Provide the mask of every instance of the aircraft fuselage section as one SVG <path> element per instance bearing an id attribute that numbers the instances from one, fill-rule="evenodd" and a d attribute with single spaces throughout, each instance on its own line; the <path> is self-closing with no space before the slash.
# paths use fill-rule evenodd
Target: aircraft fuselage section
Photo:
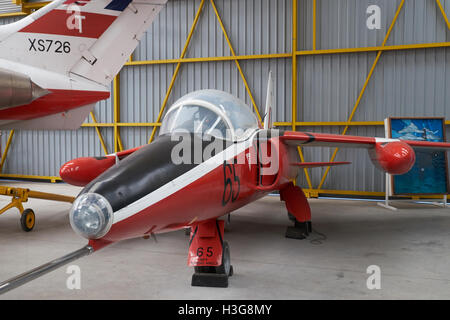
<path id="1" fill-rule="evenodd" d="M 62 113 L 107 99 L 110 95 L 109 88 L 73 74 L 62 75 L 46 70 L 11 61 L 0 59 L 0 126 L 9 123 L 43 117 L 55 114 Z"/>
<path id="2" fill-rule="evenodd" d="M 262 197 L 288 183 L 293 177 L 289 168 L 290 154 L 273 138 L 275 146 L 273 150 L 278 154 L 278 171 L 261 186 L 261 163 L 255 160 L 258 146 L 253 139 L 234 143 L 223 141 L 224 150 L 199 163 L 173 164 L 173 150 L 176 143 L 168 136 L 161 136 L 155 141 L 137 151 L 103 173 L 84 188 L 79 196 L 89 193 L 101 194 L 110 204 L 114 212 L 113 224 L 109 232 L 100 240 L 91 241 L 94 246 L 104 243 L 145 236 L 150 234 L 166 232 L 190 226 L 196 223 L 220 217 Z M 207 145 L 206 141 L 200 140 L 204 150 Z"/>

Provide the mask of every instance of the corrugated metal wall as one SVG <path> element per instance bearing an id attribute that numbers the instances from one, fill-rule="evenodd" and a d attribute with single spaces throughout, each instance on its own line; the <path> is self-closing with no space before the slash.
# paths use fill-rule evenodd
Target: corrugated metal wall
<path id="1" fill-rule="evenodd" d="M 444 116 L 450 120 L 450 48 L 427 49 L 384 52 L 355 114 L 354 121 L 380 121 L 389 116 Z M 298 56 L 298 93 L 297 122 L 347 121 L 377 54 L 377 52 Z M 217 7 L 237 55 L 292 53 L 292 0 L 216 0 Z M 381 45 L 401 0 L 317 0 L 317 49 L 353 48 Z M 60 165 L 73 158 L 83 156 L 102 155 L 103 151 L 94 128 L 82 128 L 76 131 L 50 132 L 17 132 L 4 169 L 5 173 L 47 176 L 57 175 Z M 155 122 L 175 68 L 175 63 L 139 66 L 126 66 L 120 74 L 120 122 Z M 199 0 L 171 0 L 144 37 L 134 55 L 134 60 L 159 60 L 179 58 L 199 4 Z M 450 41 L 450 34 L 434 0 L 407 0 L 389 39 L 387 45 L 445 42 Z M 264 104 L 267 73 L 272 69 L 276 80 L 276 103 L 275 122 L 292 122 L 292 58 L 274 59 L 241 60 L 240 63 L 257 105 L 261 108 Z M 252 105 L 234 61 L 188 63 L 183 64 L 169 99 L 169 104 L 189 91 L 206 88 L 217 88 L 234 94 Z M 384 191 L 384 176 L 374 168 L 364 150 L 340 150 L 336 160 L 353 161 L 353 166 L 334 168 L 322 188 L 336 190 Z M 210 4 L 207 0 L 187 53 L 187 57 L 231 56 L 229 48 Z M 298 0 L 298 50 L 312 50 L 312 16 L 313 0 Z M 147 143 L 152 127 L 126 127 L 119 129 L 125 149 Z M 374 3 L 382 9 L 382 30 L 368 30 L 366 8 Z M 98 122 L 113 123 L 113 107 L 111 99 L 98 104 L 95 111 Z M 380 126 L 352 126 L 347 134 L 384 136 L 384 129 Z M 328 161 L 334 149 L 305 149 L 305 156 L 307 161 Z M 344 127 L 333 126 L 297 127 L 305 131 L 341 133 Z M 111 153 L 113 149 L 113 128 L 102 128 L 101 132 Z M 310 169 L 313 187 L 317 187 L 325 170 Z M 446 12 L 450 17 L 450 0 L 441 1 Z M 4 131 L 0 142 L 5 145 L 7 137 Z M 307 186 L 302 174 L 301 185 Z M 1 19 L 3 24 L 11 19 Z"/>
<path id="2" fill-rule="evenodd" d="M 18 5 L 13 4 L 11 0 L 0 0 L 0 14 L 7 13 L 20 12 L 21 10 L 21 6 L 16 6 Z"/>

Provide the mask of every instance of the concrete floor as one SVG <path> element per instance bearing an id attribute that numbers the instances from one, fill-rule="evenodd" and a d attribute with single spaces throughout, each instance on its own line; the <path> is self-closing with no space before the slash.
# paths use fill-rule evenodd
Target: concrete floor
<path id="1" fill-rule="evenodd" d="M 194 288 L 190 286 L 192 271 L 186 264 L 188 240 L 183 231 L 158 236 L 158 241 L 137 239 L 119 243 L 73 263 L 81 268 L 81 290 L 70 290 L 66 288 L 67 266 L 0 297 L 0 299 L 380 299 L 450 299 L 450 210 L 427 205 L 407 203 L 397 204 L 399 211 L 391 212 L 378 207 L 375 202 L 318 199 L 310 201 L 313 214 L 313 227 L 328 237 L 322 244 L 310 243 L 317 235 L 303 241 L 284 239 L 284 233 L 288 222 L 284 205 L 277 197 L 268 197 L 235 212 L 225 237 L 230 244 L 235 274 L 230 280 L 230 287 L 226 289 L 210 288 Z M 69 204 L 30 199 L 26 206 L 35 209 L 37 221 L 35 229 L 29 233 L 21 232 L 17 210 L 12 210 L 0 217 L 0 282 L 82 247 L 87 243 L 71 230 L 68 219 Z M 34 190 L 76 195 L 79 189 L 62 184 L 22 183 L 2 183 L 2 185 L 25 186 Z M 367 267 L 374 264 L 381 268 L 381 290 L 367 290 Z M 1 196 L 0 205 L 7 205 L 8 199 Z"/>

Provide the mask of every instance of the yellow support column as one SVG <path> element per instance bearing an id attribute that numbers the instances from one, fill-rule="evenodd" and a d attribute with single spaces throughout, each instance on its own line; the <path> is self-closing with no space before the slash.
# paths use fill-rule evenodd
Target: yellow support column
<path id="1" fill-rule="evenodd" d="M 316 0 L 313 0 L 313 51 L 317 50 L 316 49 L 316 15 Z"/>
<path id="2" fill-rule="evenodd" d="M 376 58 L 371 68 L 363 86 L 347 122 L 351 122 L 352 121 L 356 111 L 359 106 L 363 96 L 367 88 L 369 82 L 372 76 L 383 51 L 381 49 L 377 54 Z M 392 22 L 388 30 L 381 46 L 384 47 L 388 39 L 402 9 L 404 4 L 405 0 L 402 0 L 396 12 Z M 327 167 L 327 168 L 317 189 L 320 190 L 322 187 L 327 177 L 331 167 Z M 332 156 L 329 162 L 334 162 L 338 152 L 339 148 L 335 148 Z M 346 125 L 342 133 L 342 136 L 346 134 L 349 128 L 349 125 Z"/>
<path id="3" fill-rule="evenodd" d="M 109 154 L 104 140 L 102 134 L 101 134 L 99 126 L 94 126 L 101 144 L 104 151 L 105 155 Z M 92 119 L 92 120 L 95 125 L 98 125 L 95 115 L 93 111 L 92 110 L 90 114 Z"/>
<path id="4" fill-rule="evenodd" d="M 176 79 L 178 75 L 181 65 L 181 60 L 177 64 L 168 89 L 159 113 L 156 123 L 160 123 L 163 114 L 174 85 Z M 202 0 L 198 9 L 186 41 L 180 57 L 180 60 L 184 59 L 194 31 L 198 22 L 201 13 L 204 6 L 205 0 Z M 157 127 L 158 126 L 154 126 L 148 143 L 152 142 L 156 133 Z"/>
<path id="5" fill-rule="evenodd" d="M 114 129 L 114 152 L 116 153 L 120 151 L 123 151 L 123 147 L 122 142 L 120 136 L 119 126 L 120 118 L 120 75 L 118 75 L 114 78 L 113 83 L 113 89 L 114 117 L 114 123 L 113 121 Z"/>
<path id="6" fill-rule="evenodd" d="M 436 2 L 445 21 L 448 29 L 450 30 L 450 24 L 449 20 L 441 3 L 440 0 L 436 0 Z"/>
<path id="7" fill-rule="evenodd" d="M 0 165 L 0 173 L 4 172 L 3 171 L 3 167 L 6 160 L 7 155 L 10 147 L 11 145 L 12 139 L 14 135 L 14 130 L 11 130 L 8 138 L 7 143 L 3 152 Z"/>
<path id="8" fill-rule="evenodd" d="M 262 119 L 259 112 L 258 108 L 252 94 L 245 76 L 243 72 L 239 62 L 236 58 L 237 57 L 232 45 L 225 28 L 223 24 L 222 20 L 215 5 L 214 0 L 210 0 L 210 2 L 214 10 L 216 16 L 220 25 L 225 38 L 228 44 L 231 53 L 233 57 L 241 77 L 244 83 L 247 92 L 251 100 L 254 109 L 256 113 L 259 120 L 261 121 Z"/>
<path id="9" fill-rule="evenodd" d="M 293 22 L 292 27 L 292 36 L 293 34 L 292 43 L 292 122 L 291 126 L 293 131 L 296 131 L 297 113 L 297 101 L 298 69 L 298 58 L 296 52 L 298 48 L 297 35 L 298 37 L 297 27 L 298 29 L 298 11 L 297 0 L 293 0 L 292 17 Z M 312 189 L 312 185 L 308 170 L 305 167 L 304 170 L 305 175 L 308 185 L 309 189 Z M 301 148 L 297 147 L 301 162 L 306 162 Z"/>

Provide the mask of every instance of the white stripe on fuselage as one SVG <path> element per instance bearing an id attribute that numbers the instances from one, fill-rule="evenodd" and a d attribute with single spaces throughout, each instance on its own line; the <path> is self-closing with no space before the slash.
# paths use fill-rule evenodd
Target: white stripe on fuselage
<path id="1" fill-rule="evenodd" d="M 247 149 L 252 145 L 253 137 L 245 141 L 232 144 L 232 145 L 223 151 L 173 180 L 158 189 L 129 205 L 119 210 L 114 213 L 114 224 L 124 220 L 166 198 L 206 175 L 218 167 L 222 165 L 224 160 L 228 160 L 233 159 Z"/>

